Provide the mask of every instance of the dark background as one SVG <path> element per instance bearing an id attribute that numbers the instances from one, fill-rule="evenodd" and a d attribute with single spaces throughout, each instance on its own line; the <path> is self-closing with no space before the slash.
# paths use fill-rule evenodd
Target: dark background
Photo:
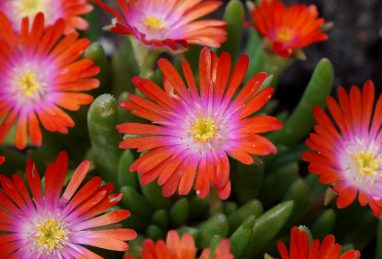
<path id="1" fill-rule="evenodd" d="M 382 92 L 382 0 L 283 0 L 288 5 L 296 3 L 315 4 L 318 8 L 320 15 L 328 22 L 332 22 L 335 26 L 328 32 L 329 38 L 327 41 L 314 44 L 304 50 L 307 57 L 307 61 L 299 61 L 285 71 L 281 83 L 277 96 L 288 96 L 286 106 L 293 107 L 299 100 L 307 84 L 315 66 L 321 58 L 326 57 L 330 59 L 333 63 L 335 71 L 335 86 L 342 85 L 348 88 L 352 85 L 361 85 L 366 81 L 370 79 L 374 81 L 378 92 Z"/>
<path id="2" fill-rule="evenodd" d="M 287 3 L 297 3 L 316 4 L 322 17 L 329 21 L 334 23 L 334 27 L 328 32 L 329 36 L 329 40 L 323 43 L 319 43 L 309 47 L 306 51 L 308 58 L 308 62 L 300 62 L 296 68 L 291 71 L 295 76 L 307 70 L 311 70 L 321 57 L 325 56 L 332 60 L 335 68 L 336 78 L 336 84 L 348 86 L 354 84 L 359 85 L 369 79 L 375 81 L 376 85 L 382 86 L 382 42 L 381 38 L 382 34 L 382 1 L 378 0 L 347 0 L 343 1 L 339 0 L 293 1 L 288 0 Z"/>

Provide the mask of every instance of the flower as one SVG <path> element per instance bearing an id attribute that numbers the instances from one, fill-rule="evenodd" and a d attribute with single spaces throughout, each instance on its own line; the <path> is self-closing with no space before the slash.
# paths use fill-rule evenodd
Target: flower
<path id="1" fill-rule="evenodd" d="M 257 92 L 268 75 L 264 73 L 259 73 L 249 80 L 242 90 L 238 90 L 247 70 L 249 58 L 245 55 L 239 59 L 230 78 L 231 64 L 231 56 L 227 53 L 223 53 L 219 58 L 206 47 L 201 51 L 199 70 L 199 81 L 200 87 L 197 87 L 193 73 L 188 62 L 184 60 L 181 64 L 187 85 L 171 63 L 165 59 L 159 59 L 158 64 L 165 77 L 165 91 L 149 80 L 135 76 L 132 80 L 135 85 L 147 98 L 136 95 L 130 94 L 127 101 L 121 101 L 120 106 L 135 115 L 153 122 L 153 124 L 125 123 L 116 126 L 121 133 L 136 135 L 126 139 L 120 143 L 120 148 L 127 149 L 137 148 L 139 152 L 146 152 L 130 166 L 130 170 L 142 174 L 141 180 L 142 184 L 146 184 L 158 178 L 159 185 L 163 185 L 163 195 L 167 197 L 172 195 L 178 188 L 181 196 L 189 193 L 196 177 L 195 189 L 198 196 L 204 198 L 209 192 L 211 181 L 221 199 L 226 199 L 230 195 L 231 185 L 229 178 L 230 165 L 227 154 L 247 165 L 255 163 L 254 155 L 265 155 L 277 152 L 275 147 L 269 140 L 257 134 L 281 129 L 282 123 L 271 116 L 251 116 L 256 112 L 270 99 L 274 91 L 272 86 Z"/>
<path id="2" fill-rule="evenodd" d="M 229 239 L 225 239 L 221 241 L 220 242 L 216 248 L 216 249 L 212 257 L 210 255 L 210 248 L 208 248 L 204 249 L 199 259 L 211 259 L 209 258 L 216 259 L 234 259 L 234 257 L 232 253 L 230 251 L 230 244 Z"/>
<path id="3" fill-rule="evenodd" d="M 0 22 L 1 26 L 0 37 L 0 120 L 3 119 L 0 128 L 0 142 L 3 142 L 13 125 L 17 124 L 15 139 L 16 146 L 20 149 L 26 148 L 28 135 L 35 146 L 41 145 L 42 139 L 40 124 L 49 131 L 66 134 L 69 128 L 74 126 L 73 120 L 61 108 L 73 111 L 78 110 L 81 105 L 87 105 L 93 100 L 92 96 L 80 92 L 98 87 L 99 81 L 91 77 L 98 74 L 99 68 L 93 65 L 93 61 L 88 59 L 79 59 L 90 42 L 88 39 L 78 39 L 78 33 L 71 34 L 61 39 L 65 26 L 64 20 L 59 20 L 49 27 L 44 28 L 44 15 L 40 13 L 36 16 L 30 29 L 28 18 L 23 19 L 20 34 L 12 30 L 11 23 L 4 14 L 0 12 Z"/>
<path id="4" fill-rule="evenodd" d="M 318 18 L 318 12 L 315 5 L 311 5 L 295 4 L 289 7 L 287 7 L 281 2 L 277 0 L 263 0 L 260 4 L 256 5 L 250 14 L 254 22 L 250 25 L 260 32 L 260 34 L 267 38 L 271 43 L 274 51 L 283 57 L 291 55 L 295 49 L 299 49 L 320 41 L 324 41 L 328 38 L 327 34 L 323 33 L 321 29 L 325 22 L 323 18 Z"/>
<path id="5" fill-rule="evenodd" d="M 4 156 L 0 156 L 0 165 L 4 163 L 6 159 L 5 158 Z"/>
<path id="6" fill-rule="evenodd" d="M 175 230 L 170 230 L 167 235 L 166 241 L 162 240 L 155 242 L 150 239 L 144 240 L 141 256 L 142 259 L 160 258 L 163 259 L 196 259 L 197 253 L 197 249 L 193 238 L 191 234 L 187 233 L 183 234 L 181 238 Z M 218 245 L 213 256 L 210 258 L 210 249 L 208 248 L 204 249 L 199 259 L 232 259 L 234 258 L 230 251 L 230 243 L 228 239 L 223 239 Z M 125 256 L 124 259 L 135 259 L 135 256 Z"/>
<path id="7" fill-rule="evenodd" d="M 382 136 L 380 129 L 382 122 L 382 99 L 381 95 L 374 107 L 375 90 L 372 81 L 367 81 L 361 91 L 357 86 L 353 86 L 348 94 L 342 86 L 338 91 L 338 103 L 330 96 L 327 101 L 330 117 L 324 112 L 322 108 L 316 107 L 313 112 L 316 121 L 315 132 L 306 141 L 306 145 L 313 150 L 303 153 L 303 160 L 309 162 L 309 171 L 320 176 L 320 183 L 329 184 L 338 194 L 337 204 L 338 208 L 343 208 L 348 206 L 358 197 L 359 202 L 362 206 L 369 205 L 375 215 L 380 216 L 382 205 Z"/>
<path id="8" fill-rule="evenodd" d="M 83 161 L 75 170 L 63 194 L 62 189 L 65 181 L 68 167 L 68 158 L 66 152 L 61 152 L 54 163 L 48 165 L 45 175 L 44 188 L 39 174 L 32 160 L 28 160 L 26 168 L 26 177 L 29 187 L 29 191 L 21 176 L 13 175 L 11 179 L 3 175 L 0 176 L 1 189 L 0 194 L 0 247 L 0 258 L 102 258 L 83 246 L 92 246 L 110 250 L 125 251 L 129 248 L 125 241 L 133 239 L 137 236 L 135 230 L 118 228 L 112 225 L 129 217 L 130 212 L 126 210 L 116 210 L 104 213 L 118 203 L 122 197 L 121 193 L 110 194 L 114 188 L 111 184 L 102 185 L 102 179 L 95 176 L 81 187 L 90 166 L 90 161 Z"/>
<path id="9" fill-rule="evenodd" d="M 80 16 L 89 13 L 93 10 L 93 6 L 89 4 L 89 0 L 10 0 L 12 1 L 6 0 L 4 1 L 0 1 L 0 11 L 7 14 L 13 26 L 14 30 L 18 31 L 23 18 L 28 16 L 32 21 L 36 14 L 41 12 L 45 15 L 47 24 L 52 25 L 59 19 L 64 19 L 66 25 L 65 30 L 65 35 L 76 31 L 74 30 L 85 30 L 89 28 L 88 22 Z"/>
<path id="10" fill-rule="evenodd" d="M 349 250 L 341 254 L 342 245 L 335 243 L 335 237 L 332 235 L 327 235 L 320 244 L 320 240 L 316 239 L 311 243 L 310 243 L 308 235 L 304 230 L 301 230 L 297 227 L 293 227 L 291 231 L 291 237 L 290 241 L 289 250 L 282 241 L 278 241 L 278 250 L 282 259 L 311 259 L 315 258 L 336 259 L 356 259 L 360 258 L 360 252 L 356 250 Z"/>
<path id="11" fill-rule="evenodd" d="M 115 17 L 112 24 L 111 31 L 116 33 L 132 35 L 139 41 L 147 46 L 158 47 L 169 47 L 175 51 L 180 47 L 186 48 L 188 44 L 195 44 L 212 47 L 220 47 L 221 43 L 226 40 L 225 22 L 220 20 L 196 20 L 214 11 L 221 5 L 221 1 L 203 1 L 159 0 L 146 1 L 144 0 L 117 1 L 122 14 L 117 10 L 105 4 L 100 0 L 94 0 L 95 3 Z"/>

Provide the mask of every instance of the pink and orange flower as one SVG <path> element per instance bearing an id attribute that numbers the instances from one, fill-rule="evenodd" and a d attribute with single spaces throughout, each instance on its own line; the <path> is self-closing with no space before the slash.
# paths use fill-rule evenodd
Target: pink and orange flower
<path id="1" fill-rule="evenodd" d="M 155 47 L 169 47 L 174 50 L 181 48 L 187 48 L 189 44 L 194 44 L 212 47 L 219 47 L 226 39 L 225 21 L 209 19 L 203 20 L 198 19 L 216 10 L 222 3 L 219 1 L 188 0 L 184 1 L 178 0 L 154 0 L 150 1 L 142 0 L 116 0 L 122 13 L 112 7 L 108 6 L 100 0 L 93 0 L 95 3 L 115 17 L 111 29 L 112 32 L 123 34 L 132 35 L 140 42 L 148 46 Z"/>
<path id="2" fill-rule="evenodd" d="M 134 230 L 118 228 L 113 225 L 129 217 L 130 212 L 126 210 L 117 210 L 105 212 L 110 208 L 116 205 L 122 197 L 121 193 L 112 194 L 114 187 L 110 184 L 103 185 L 100 177 L 94 177 L 81 187 L 89 169 L 90 161 L 83 161 L 74 172 L 66 188 L 62 194 L 62 189 L 65 181 L 68 167 L 68 158 L 66 152 L 61 152 L 54 163 L 48 165 L 43 184 L 33 160 L 28 160 L 26 170 L 26 177 L 29 187 L 26 186 L 22 177 L 18 175 L 14 175 L 10 178 L 0 174 L 0 181 L 1 185 L 0 198 L 0 253 L 0 258 L 102 258 L 84 246 L 89 246 L 118 251 L 126 251 L 129 247 L 125 241 L 134 239 L 137 235 Z"/>
<path id="3" fill-rule="evenodd" d="M 310 5 L 295 4 L 287 8 L 280 0 L 262 0 L 260 4 L 256 5 L 251 14 L 253 21 L 250 25 L 253 27 L 271 43 L 273 51 L 284 57 L 290 56 L 296 49 L 300 49 L 308 46 L 315 42 L 324 41 L 328 38 L 327 34 L 323 33 L 321 29 L 325 22 L 323 18 L 318 18 L 319 15 L 316 6 Z"/>
<path id="4" fill-rule="evenodd" d="M 153 124 L 132 123 L 128 122 L 117 127 L 121 133 L 134 135 L 120 143 L 120 148 L 127 149 L 137 148 L 139 152 L 146 152 L 130 166 L 130 171 L 136 171 L 142 175 L 141 180 L 142 184 L 147 184 L 158 178 L 158 183 L 163 186 L 163 195 L 167 197 L 172 195 L 178 189 L 179 195 L 185 195 L 189 193 L 195 183 L 194 187 L 198 196 L 204 198 L 209 193 L 211 181 L 221 199 L 227 199 L 231 192 L 229 156 L 247 165 L 253 164 L 256 160 L 254 155 L 266 155 L 276 153 L 276 148 L 269 140 L 258 134 L 281 129 L 282 123 L 272 116 L 252 116 L 268 102 L 274 91 L 273 87 L 269 87 L 259 90 L 267 76 L 264 72 L 256 75 L 239 91 L 240 85 L 246 74 L 249 60 L 246 55 L 240 58 L 230 77 L 232 59 L 228 53 L 223 53 L 219 58 L 207 48 L 203 48 L 200 57 L 198 88 L 188 61 L 181 62 L 186 84 L 173 65 L 166 59 L 159 59 L 158 64 L 165 78 L 165 90 L 147 79 L 136 77 L 132 80 L 135 85 L 148 99 L 130 93 L 128 100 L 120 103 L 121 107 L 128 110 L 133 114 L 153 122 Z"/>
<path id="5" fill-rule="evenodd" d="M 375 105 L 375 90 L 372 81 L 367 81 L 361 91 L 357 86 L 353 86 L 349 93 L 341 86 L 338 91 L 338 103 L 333 97 L 328 97 L 327 102 L 330 115 L 326 114 L 321 107 L 316 107 L 313 112 L 316 121 L 315 132 L 306 141 L 306 145 L 313 150 L 303 153 L 303 160 L 309 162 L 309 171 L 320 176 L 320 182 L 329 185 L 338 193 L 337 206 L 342 209 L 348 206 L 358 197 L 359 202 L 362 206 L 369 205 L 375 215 L 380 216 L 382 207 L 382 134 L 381 130 L 382 120 L 382 99 L 381 95 Z"/>
<path id="6" fill-rule="evenodd" d="M 35 146 L 41 145 L 43 136 L 41 131 L 40 124 L 48 131 L 66 134 L 69 127 L 74 127 L 74 122 L 62 108 L 72 111 L 78 110 L 81 105 L 87 105 L 93 100 L 92 96 L 80 92 L 93 89 L 98 87 L 99 81 L 93 77 L 99 73 L 99 68 L 93 65 L 93 61 L 89 59 L 81 59 L 82 54 L 90 43 L 88 39 L 78 39 L 78 33 L 73 33 L 62 38 L 65 27 L 64 20 L 59 20 L 51 26 L 45 27 L 44 14 L 38 13 L 30 27 L 28 18 L 23 19 L 20 33 L 13 30 L 10 21 L 4 14 L 0 12 L 0 23 L 1 27 L 0 34 L 0 118 L 2 122 L 0 126 L 0 142 L 3 142 L 14 124 L 17 124 L 15 142 L 17 148 L 22 149 L 26 147 L 28 135 Z"/>
<path id="7" fill-rule="evenodd" d="M 319 239 L 314 239 L 311 244 L 308 235 L 304 230 L 300 230 L 297 226 L 291 229 L 291 237 L 289 247 L 289 251 L 285 244 L 281 241 L 278 242 L 278 248 L 281 259 L 318 259 L 322 258 L 329 259 L 360 259 L 360 252 L 356 250 L 349 250 L 343 253 L 341 253 L 342 246 L 335 242 L 335 237 L 332 235 L 327 235 L 321 243 Z"/>
<path id="8" fill-rule="evenodd" d="M 79 30 L 85 30 L 89 28 L 89 23 L 80 16 L 89 13 L 93 10 L 93 6 L 89 4 L 89 0 L 5 0 L 0 2 L 0 10 L 8 16 L 15 31 L 19 31 L 21 22 L 24 17 L 28 17 L 31 21 L 40 12 L 44 14 L 48 25 L 52 25 L 59 19 L 63 19 L 65 22 L 65 35 Z"/>
<path id="9" fill-rule="evenodd" d="M 183 234 L 180 238 L 179 234 L 174 230 L 168 232 L 167 236 L 166 241 L 162 240 L 155 242 L 149 239 L 146 239 L 143 244 L 143 248 L 141 256 L 142 259 L 152 259 L 156 258 L 165 259 L 197 259 L 197 249 L 193 237 L 188 233 Z M 223 239 L 218 245 L 213 255 L 210 255 L 210 248 L 203 249 L 200 259 L 234 259 L 233 255 L 230 251 L 230 243 L 228 239 Z M 135 259 L 135 256 L 125 256 L 124 259 Z"/>

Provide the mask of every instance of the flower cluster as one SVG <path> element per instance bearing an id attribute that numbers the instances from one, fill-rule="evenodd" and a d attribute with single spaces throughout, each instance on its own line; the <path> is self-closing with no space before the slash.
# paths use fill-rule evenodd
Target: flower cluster
<path id="1" fill-rule="evenodd" d="M 279 112 L 281 107 L 272 97 L 284 69 L 303 54 L 302 49 L 329 38 L 325 32 L 329 26 L 320 17 L 316 5 L 295 4 L 287 7 L 281 0 L 264 0 L 248 5 L 252 21 L 244 23 L 245 11 L 242 1 L 233 0 L 227 5 L 224 19 L 205 18 L 215 13 L 224 3 L 218 0 L 117 0 L 110 5 L 102 0 L 29 0 L 2 0 L 0 6 L 0 154 L 1 175 L 0 183 L 0 258 L 101 258 L 117 251 L 127 259 L 217 259 L 254 258 L 267 249 L 275 247 L 277 238 L 282 237 L 298 219 L 315 225 L 324 239 L 312 239 L 306 227 L 292 227 L 288 246 L 281 240 L 276 243 L 281 259 L 360 259 L 360 250 L 342 248 L 332 233 L 339 233 L 337 240 L 350 240 L 355 234 L 343 236 L 334 226 L 337 208 L 347 208 L 356 198 L 365 209 L 355 208 L 354 216 L 375 224 L 373 220 L 382 214 L 382 95 L 376 100 L 376 89 L 370 80 L 361 88 L 353 85 L 349 91 L 339 86 L 337 99 L 329 96 L 333 80 L 333 68 L 327 58 L 318 65 L 304 95 L 291 116 Z M 107 57 L 102 41 L 92 44 L 90 39 L 80 37 L 96 38 L 100 32 L 88 31 L 80 35 L 79 30 L 88 30 L 95 20 L 92 2 L 113 16 L 112 23 L 104 28 L 111 32 L 129 36 L 125 49 Z M 258 32 L 252 31 L 247 53 L 237 58 L 245 24 Z M 337 206 L 326 210 L 323 189 L 332 189 L 337 195 Z M 306 162 L 310 176 L 298 173 L 301 160 Z M 11 175 L 7 170 L 22 170 L 26 161 L 25 173 Z M 66 134 L 75 126 L 70 135 L 53 140 L 57 133 Z M 39 173 L 36 166 L 47 166 L 44 174 Z M 350 227 L 339 219 L 340 230 Z M 63 149 L 74 153 L 70 162 L 68 155 Z M 378 246 L 376 258 L 382 255 L 382 249 Z M 355 231 L 357 235 L 366 229 L 362 226 Z M 73 171 L 69 167 L 82 161 Z M 134 89 L 127 89 L 130 80 Z M 382 240 L 381 227 L 377 238 Z M 98 96 L 103 91 L 113 93 Z M 317 179 L 328 187 L 322 188 Z"/>
<path id="2" fill-rule="evenodd" d="M 173 230 L 168 232 L 166 240 L 167 241 L 161 240 L 155 242 L 150 239 L 145 240 L 143 244 L 142 254 L 141 258 L 144 259 L 158 258 L 169 259 L 196 259 L 197 254 L 197 250 L 195 246 L 195 242 L 191 234 L 185 233 L 181 238 L 176 231 Z M 228 239 L 223 239 L 217 246 L 212 256 L 209 248 L 204 249 L 199 259 L 232 259 L 234 258 L 230 251 L 230 244 Z M 135 259 L 135 256 L 125 256 L 124 259 Z"/>
<path id="3" fill-rule="evenodd" d="M 61 152 L 54 163 L 48 165 L 45 173 L 44 182 L 42 183 L 39 172 L 32 160 L 28 160 L 26 168 L 26 176 L 28 187 L 24 182 L 22 177 L 15 174 L 11 178 L 1 175 L 0 180 L 1 189 L 0 196 L 0 229 L 3 233 L 0 237 L 0 258 L 100 258 L 96 254 L 84 246 L 90 246 L 119 251 L 125 251 L 129 248 L 125 241 L 134 239 L 137 233 L 133 230 L 110 226 L 129 217 L 131 212 L 124 210 L 116 210 L 104 213 L 110 208 L 116 205 L 122 197 L 121 193 L 112 194 L 114 187 L 109 184 L 102 185 L 102 179 L 96 176 L 80 187 L 89 171 L 90 161 L 83 161 L 73 173 L 65 190 L 61 191 L 67 175 L 68 163 L 67 153 Z"/>
<path id="4" fill-rule="evenodd" d="M 321 29 L 325 22 L 323 18 L 318 18 L 318 12 L 316 6 L 312 5 L 308 6 L 301 4 L 297 4 L 287 7 L 280 0 L 264 0 L 252 10 L 250 14 L 254 22 L 250 25 L 270 41 L 273 51 L 283 57 L 286 57 L 290 55 L 296 50 L 310 45 L 315 42 L 323 41 L 327 40 L 328 36 Z"/>
<path id="5" fill-rule="evenodd" d="M 200 18 L 216 10 L 222 3 L 218 1 L 188 1 L 173 0 L 169 1 L 165 0 L 147 1 L 142 0 L 134 1 L 117 1 L 122 14 L 117 10 L 107 5 L 100 0 L 94 0 L 95 3 L 115 17 L 111 26 L 111 31 L 116 33 L 132 35 L 143 44 L 155 47 L 169 47 L 174 50 L 181 48 L 187 48 L 189 44 L 194 44 L 212 47 L 220 47 L 221 43 L 226 40 L 225 22 L 220 20 L 197 20 Z"/>
<path id="6" fill-rule="evenodd" d="M 382 120 L 380 115 L 382 111 L 382 97 L 380 96 L 374 108 L 375 91 L 373 83 L 368 80 L 362 90 L 356 86 L 352 87 L 349 94 L 341 86 L 338 91 L 338 102 L 330 96 L 327 101 L 330 117 L 320 107 L 316 107 L 313 113 L 317 123 L 315 127 L 316 133 L 312 133 L 305 144 L 314 151 L 308 151 L 303 154 L 303 160 L 310 162 L 309 171 L 320 176 L 320 181 L 325 184 L 330 184 L 338 194 L 337 207 L 342 208 L 349 206 L 357 197 L 362 206 L 369 205 L 373 212 L 377 216 L 381 215 L 382 203 L 382 158 L 381 154 L 382 142 L 382 135 L 380 131 Z"/>
<path id="7" fill-rule="evenodd" d="M 93 65 L 93 60 L 80 58 L 82 54 L 90 43 L 89 39 L 78 39 L 78 33 L 70 34 L 62 38 L 65 28 L 65 23 L 61 18 L 49 26 L 45 26 L 44 14 L 38 13 L 31 23 L 29 18 L 24 18 L 20 26 L 20 33 L 12 29 L 10 21 L 4 13 L 0 13 L 0 21 L 2 29 L 0 33 L 0 71 L 1 77 L 0 81 L 2 86 L 0 90 L 0 117 L 2 121 L 0 128 L 0 142 L 4 141 L 14 124 L 16 124 L 15 143 L 16 147 L 21 149 L 25 148 L 29 137 L 34 145 L 40 146 L 43 138 L 40 123 L 48 131 L 66 134 L 69 127 L 73 127 L 75 123 L 68 114 L 64 112 L 62 108 L 72 111 L 78 110 L 81 105 L 86 105 L 92 102 L 93 96 L 81 92 L 99 87 L 99 81 L 93 77 L 99 73 L 99 68 Z"/>
<path id="8" fill-rule="evenodd" d="M 356 250 L 349 250 L 343 253 L 341 251 L 342 247 L 335 242 L 335 238 L 333 235 L 329 235 L 324 238 L 322 242 L 317 239 L 310 241 L 308 235 L 306 231 L 297 227 L 293 227 L 291 231 L 290 240 L 289 251 L 285 244 L 281 241 L 278 242 L 278 248 L 281 258 L 282 259 L 308 259 L 312 258 L 341 259 L 360 259 L 360 252 Z"/>
<path id="9" fill-rule="evenodd" d="M 184 195 L 188 194 L 195 183 L 194 187 L 198 196 L 202 198 L 206 197 L 210 189 L 210 181 L 216 189 L 221 199 L 227 199 L 231 191 L 231 185 L 229 177 L 230 169 L 228 155 L 242 163 L 249 165 L 255 162 L 253 155 L 267 155 L 276 153 L 276 147 L 260 133 L 278 130 L 282 127 L 282 123 L 272 116 L 252 115 L 261 109 L 272 96 L 274 89 L 270 87 L 259 90 L 267 76 L 264 72 L 256 75 L 239 91 L 239 87 L 246 74 L 248 65 L 248 57 L 244 56 L 239 59 L 230 77 L 232 59 L 228 53 L 223 53 L 218 59 L 217 55 L 206 48 L 201 51 L 200 59 L 198 87 L 189 63 L 182 61 L 182 68 L 186 83 L 167 59 L 159 59 L 158 65 L 165 78 L 165 90 L 147 79 L 136 77 L 131 80 L 135 85 L 148 99 L 132 94 L 128 95 L 129 100 L 121 102 L 121 107 L 127 109 L 133 114 L 151 121 L 156 124 L 125 123 L 117 126 L 120 133 L 136 135 L 119 143 L 121 148 L 137 148 L 139 152 L 148 151 L 131 165 L 130 170 L 142 174 L 141 182 L 146 184 L 158 178 L 158 184 L 163 186 L 163 195 L 167 197 L 173 194 L 178 189 L 179 194 Z"/>
<path id="10" fill-rule="evenodd" d="M 20 31 L 20 25 L 22 22 L 23 18 L 27 17 L 31 20 L 39 13 L 44 13 L 47 25 L 52 25 L 59 19 L 63 19 L 65 22 L 65 27 L 64 31 L 66 35 L 77 30 L 87 30 L 89 26 L 88 22 L 80 16 L 90 13 L 93 9 L 93 5 L 89 4 L 89 0 L 14 0 L 10 1 L 6 0 L 0 2 L 0 11 L 6 14 L 10 20 L 15 31 Z"/>

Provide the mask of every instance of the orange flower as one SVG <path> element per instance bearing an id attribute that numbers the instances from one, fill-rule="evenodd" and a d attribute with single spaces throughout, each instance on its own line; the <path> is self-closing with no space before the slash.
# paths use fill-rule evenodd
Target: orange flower
<path id="1" fill-rule="evenodd" d="M 256 5 L 255 8 L 250 12 L 254 22 L 250 25 L 258 30 L 260 34 L 267 38 L 271 42 L 274 51 L 283 57 L 291 55 L 295 49 L 303 48 L 315 42 L 327 40 L 328 36 L 320 30 L 325 22 L 323 18 L 318 18 L 318 14 L 316 6 L 312 5 L 308 6 L 300 4 L 297 4 L 287 7 L 281 2 L 277 0 L 262 0 L 260 4 Z"/>
<path id="2" fill-rule="evenodd" d="M 270 100 L 275 88 L 269 87 L 259 90 L 267 76 L 264 72 L 256 75 L 240 89 L 240 85 L 246 74 L 249 60 L 247 56 L 241 57 L 233 69 L 230 54 L 224 53 L 219 57 L 205 47 L 201 52 L 200 59 L 198 87 L 192 71 L 187 61 L 181 63 L 186 83 L 182 78 L 171 63 L 165 59 L 160 59 L 158 64 L 165 77 L 165 90 L 147 79 L 135 77 L 132 81 L 135 85 L 148 99 L 130 93 L 128 100 L 120 103 L 121 107 L 127 109 L 133 114 L 153 122 L 155 124 L 126 123 L 117 126 L 120 133 L 136 135 L 126 139 L 120 143 L 120 148 L 130 149 L 137 148 L 139 152 L 147 152 L 131 165 L 130 170 L 142 174 L 141 181 L 144 185 L 158 178 L 159 185 L 163 185 L 163 194 L 167 197 L 175 193 L 178 188 L 179 195 L 187 195 L 194 186 L 198 196 L 204 199 L 208 194 L 212 183 L 221 199 L 227 199 L 231 192 L 229 156 L 245 164 L 252 164 L 256 162 L 254 156 L 273 154 L 277 152 L 276 147 L 267 139 L 259 134 L 277 130 L 282 127 L 282 123 L 272 116 L 252 115 L 259 110 Z"/>
<path id="3" fill-rule="evenodd" d="M 103 185 L 100 177 L 94 177 L 84 184 L 90 165 L 90 161 L 84 161 L 76 168 L 65 190 L 63 186 L 67 176 L 68 162 L 68 157 L 65 152 L 61 152 L 54 163 L 48 165 L 44 177 L 43 183 L 35 165 L 32 160 L 28 160 L 26 168 L 26 186 L 22 176 L 14 175 L 10 178 L 0 174 L 0 216 L 1 220 L 0 229 L 0 258 L 102 258 L 87 248 L 96 247 L 116 251 L 127 251 L 129 247 L 126 241 L 136 238 L 137 234 L 133 229 L 118 228 L 115 224 L 127 219 L 130 215 L 130 211 L 121 209 L 108 211 L 122 199 L 122 193 L 112 193 L 114 187 L 110 184 Z"/>
<path id="4" fill-rule="evenodd" d="M 0 116 L 3 120 L 0 126 L 0 142 L 4 141 L 12 126 L 17 123 L 15 139 L 16 148 L 22 149 L 26 147 L 28 135 L 34 145 L 39 146 L 42 142 L 42 133 L 40 127 L 40 122 L 47 131 L 67 133 L 69 128 L 74 126 L 73 120 L 61 108 L 73 111 L 78 110 L 81 105 L 87 105 L 93 100 L 93 96 L 81 92 L 99 87 L 99 80 L 92 78 L 99 73 L 99 68 L 94 66 L 92 60 L 86 59 L 80 59 L 82 54 L 91 41 L 84 39 L 78 39 L 78 33 L 72 33 L 61 39 L 65 28 L 64 20 L 59 20 L 45 29 L 44 20 L 44 15 L 40 13 L 35 18 L 31 27 L 28 18 L 23 18 L 20 35 L 14 31 L 9 20 L 4 14 L 0 13 L 0 73 Z"/>
<path id="5" fill-rule="evenodd" d="M 197 249 L 193 238 L 191 234 L 186 233 L 181 237 L 178 236 L 180 235 L 174 230 L 168 232 L 167 236 L 166 241 L 162 240 L 155 242 L 149 239 L 144 240 L 143 249 L 141 255 L 141 259 L 151 259 L 155 258 L 166 259 L 196 259 L 197 253 Z M 230 243 L 228 239 L 225 239 L 220 242 L 215 251 L 214 255 L 210 258 L 210 249 L 208 248 L 203 250 L 202 254 L 200 259 L 232 259 L 234 258 L 230 251 Z M 135 259 L 135 256 L 125 256 L 124 259 Z"/>
<path id="6" fill-rule="evenodd" d="M 174 50 L 180 47 L 186 48 L 189 44 L 194 44 L 212 47 L 220 47 L 221 43 L 226 40 L 225 22 L 220 20 L 197 20 L 200 18 L 214 11 L 221 5 L 221 1 L 183 0 L 153 0 L 149 1 L 141 0 L 116 0 L 122 12 L 122 14 L 115 9 L 105 4 L 100 0 L 94 0 L 95 3 L 115 17 L 111 30 L 116 33 L 132 35 L 139 41 L 146 45 L 154 47 L 160 47 L 167 46 Z"/>
<path id="7" fill-rule="evenodd" d="M 289 248 L 289 252 L 285 244 L 281 241 L 278 242 L 278 248 L 281 258 L 282 259 L 318 259 L 322 258 L 329 259 L 360 259 L 360 252 L 356 250 L 349 250 L 343 253 L 341 253 L 342 246 L 336 243 L 335 242 L 335 237 L 331 235 L 326 236 L 321 244 L 320 240 L 316 239 L 310 244 L 308 235 L 305 231 L 301 230 L 297 227 L 293 227 L 291 231 L 291 236 Z"/>
<path id="8" fill-rule="evenodd" d="M 88 22 L 80 16 L 88 13 L 93 10 L 93 6 L 89 4 L 89 0 L 2 0 L 0 3 L 0 10 L 8 16 L 13 26 L 14 30 L 18 31 L 20 29 L 20 25 L 23 18 L 27 17 L 32 20 L 40 11 L 45 15 L 47 25 L 52 25 L 59 19 L 63 19 L 66 25 L 65 30 L 65 34 L 71 33 L 78 29 L 79 30 L 85 30 L 89 28 Z"/>
<path id="9" fill-rule="evenodd" d="M 306 140 L 306 145 L 315 151 L 308 151 L 303 154 L 303 160 L 309 162 L 309 171 L 320 176 L 320 183 L 328 184 L 338 193 L 337 206 L 343 208 L 348 206 L 358 197 L 359 203 L 363 206 L 369 205 L 375 216 L 380 216 L 382 208 L 382 132 L 380 131 L 382 123 L 382 95 L 375 105 L 375 90 L 372 81 L 367 81 L 361 91 L 357 86 L 353 86 L 348 94 L 342 86 L 338 91 L 339 102 L 329 96 L 327 101 L 330 117 L 318 106 L 312 111 L 317 122 L 314 133 Z"/>

